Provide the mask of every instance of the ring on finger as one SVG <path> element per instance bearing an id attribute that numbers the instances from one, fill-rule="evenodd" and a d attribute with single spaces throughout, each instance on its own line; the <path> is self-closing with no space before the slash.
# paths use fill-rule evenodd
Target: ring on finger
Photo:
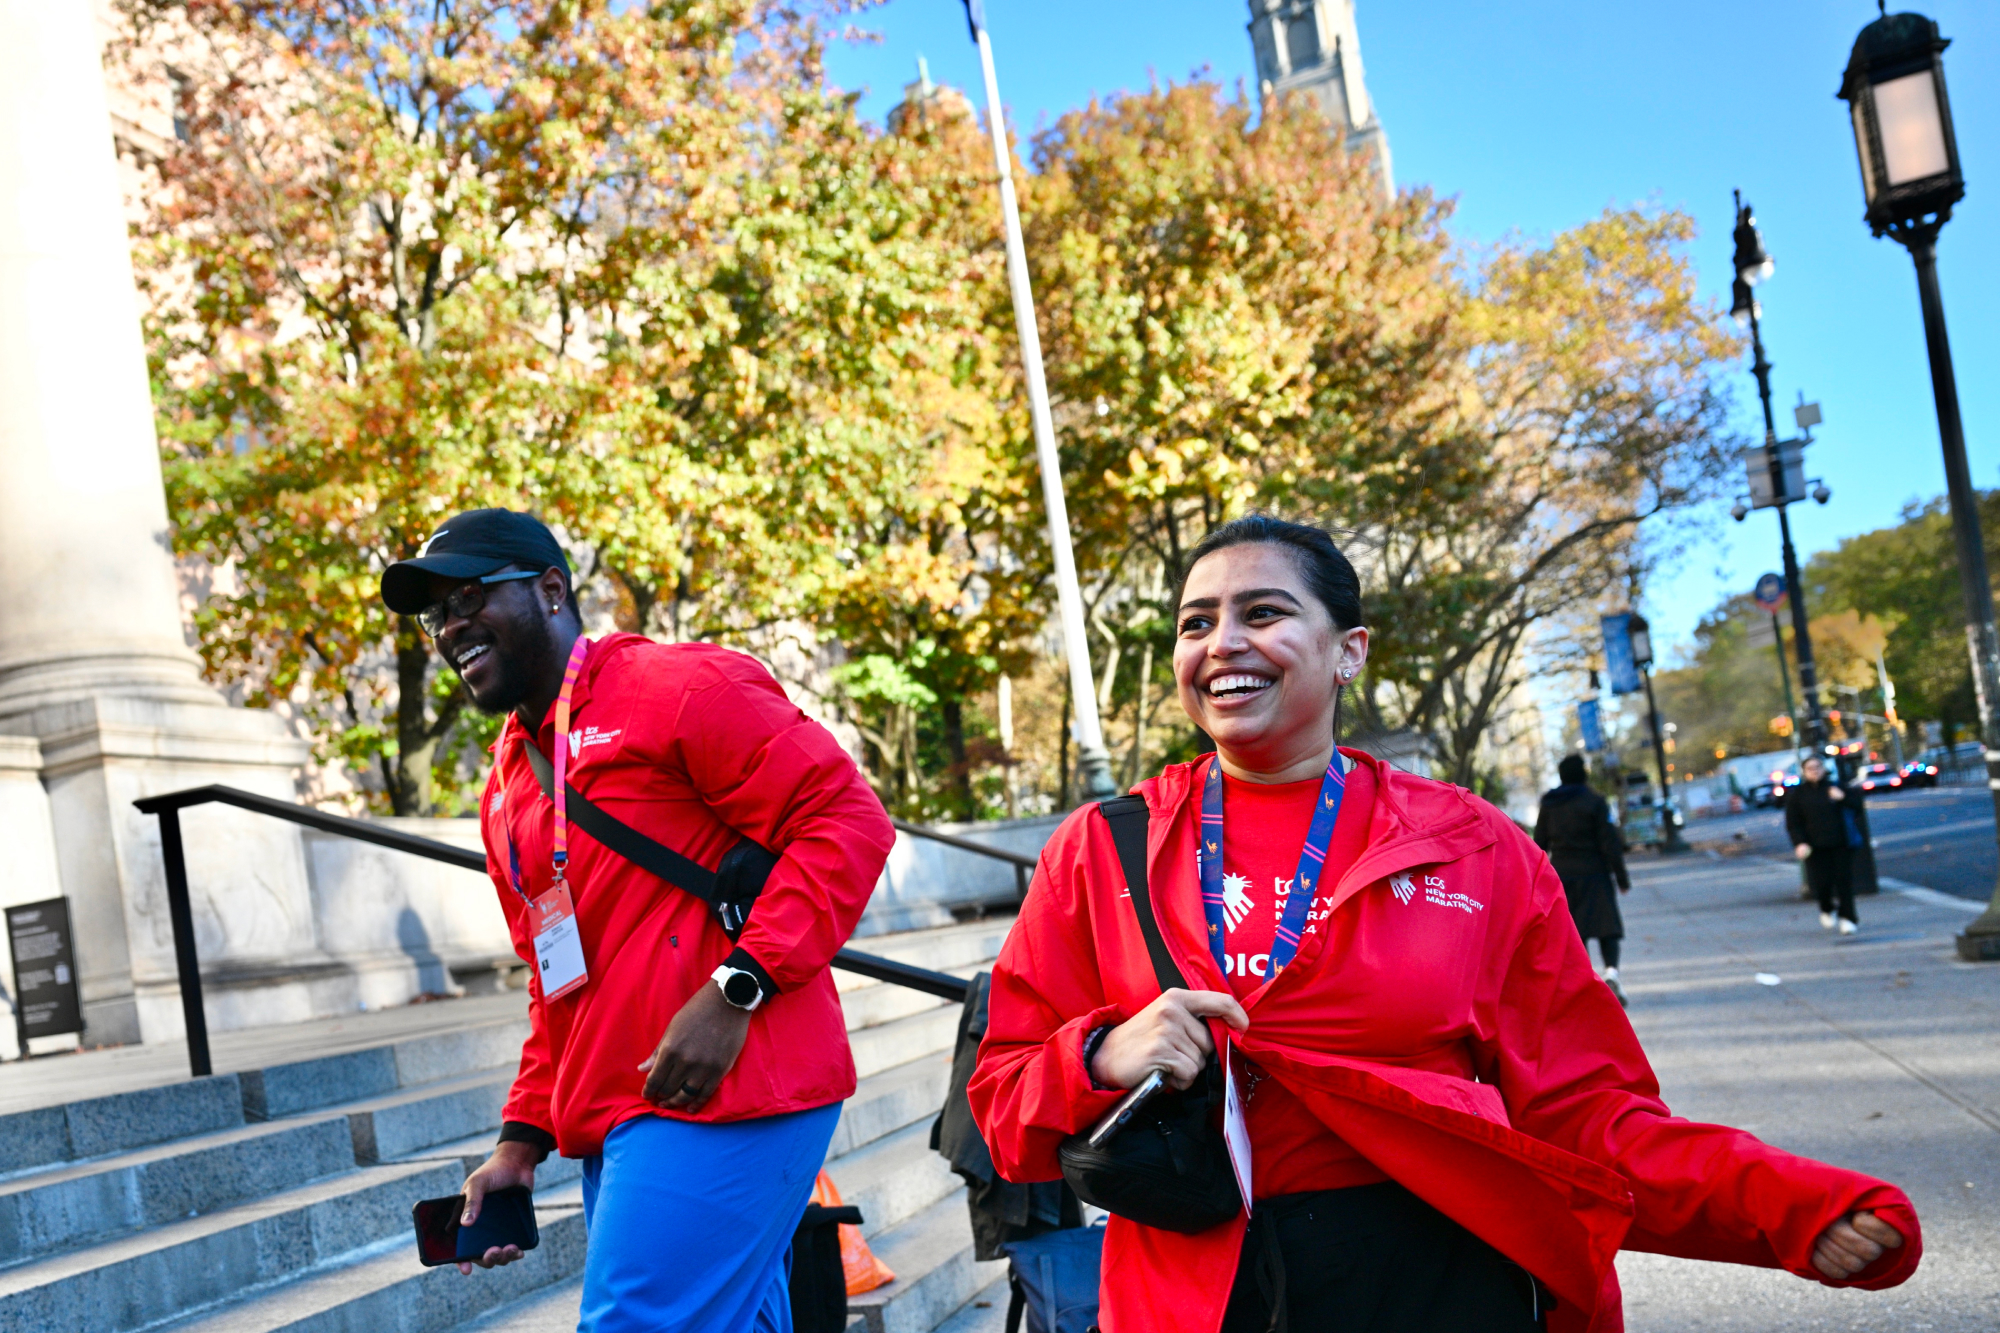
<path id="1" fill-rule="evenodd" d="M 696 1084 L 689 1082 L 684 1082 L 681 1086 L 680 1093 L 693 1097 L 700 1097 L 703 1091 Z"/>

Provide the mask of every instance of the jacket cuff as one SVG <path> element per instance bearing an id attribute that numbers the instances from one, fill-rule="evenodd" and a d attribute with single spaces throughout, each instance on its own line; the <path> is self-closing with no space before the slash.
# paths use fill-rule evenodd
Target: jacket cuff
<path id="1" fill-rule="evenodd" d="M 538 1150 L 537 1164 L 545 1160 L 557 1145 L 553 1135 L 538 1126 L 522 1121 L 507 1120 L 503 1122 L 497 1143 L 519 1142 L 529 1144 Z"/>
<path id="2" fill-rule="evenodd" d="M 724 961 L 723 966 L 748 973 L 756 979 L 764 1001 L 769 1000 L 780 993 L 778 986 L 764 966 L 745 948 L 738 945 Z"/>

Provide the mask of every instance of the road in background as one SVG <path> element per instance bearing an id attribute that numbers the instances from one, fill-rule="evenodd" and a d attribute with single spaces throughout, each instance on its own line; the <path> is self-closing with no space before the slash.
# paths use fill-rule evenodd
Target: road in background
<path id="1" fill-rule="evenodd" d="M 2000 847 L 1995 844 L 1993 802 L 1984 787 L 1943 787 L 1874 795 L 1867 803 L 1879 874 L 1982 903 L 1991 897 L 2000 869 Z M 1684 830 L 1689 842 L 1725 853 L 1783 857 L 1790 853 L 1781 810 L 1761 810 L 1693 821 Z"/>

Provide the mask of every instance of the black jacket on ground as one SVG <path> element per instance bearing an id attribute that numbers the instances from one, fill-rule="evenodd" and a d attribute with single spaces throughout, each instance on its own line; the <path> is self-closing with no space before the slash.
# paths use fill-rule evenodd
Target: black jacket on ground
<path id="1" fill-rule="evenodd" d="M 1785 823 L 1789 840 L 1794 844 L 1803 843 L 1815 848 L 1845 848 L 1850 846 L 1848 826 L 1843 812 L 1854 811 L 1858 817 L 1863 805 L 1860 791 L 1855 786 L 1842 786 L 1843 800 L 1833 800 L 1829 792 L 1836 784 L 1830 774 L 1816 783 L 1802 782 L 1786 792 L 1784 807 Z"/>

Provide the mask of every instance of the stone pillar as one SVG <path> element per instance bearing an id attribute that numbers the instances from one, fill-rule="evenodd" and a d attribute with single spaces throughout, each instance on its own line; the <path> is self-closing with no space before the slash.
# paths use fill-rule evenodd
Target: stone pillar
<path id="1" fill-rule="evenodd" d="M 85 0 L 0 0 L 0 732 L 37 738 L 55 838 L 60 889 L 71 901 L 89 1044 L 176 1037 L 180 1021 L 156 825 L 129 804 L 146 794 L 217 781 L 292 800 L 307 747 L 270 714 L 230 708 L 204 683 L 183 632 L 138 314 L 104 86 L 100 30 Z M 294 827 L 212 807 L 184 817 L 204 968 L 217 974 L 208 1012 L 218 1028 L 301 1016 L 332 1005 L 337 969 L 316 950 L 301 846 Z"/>

